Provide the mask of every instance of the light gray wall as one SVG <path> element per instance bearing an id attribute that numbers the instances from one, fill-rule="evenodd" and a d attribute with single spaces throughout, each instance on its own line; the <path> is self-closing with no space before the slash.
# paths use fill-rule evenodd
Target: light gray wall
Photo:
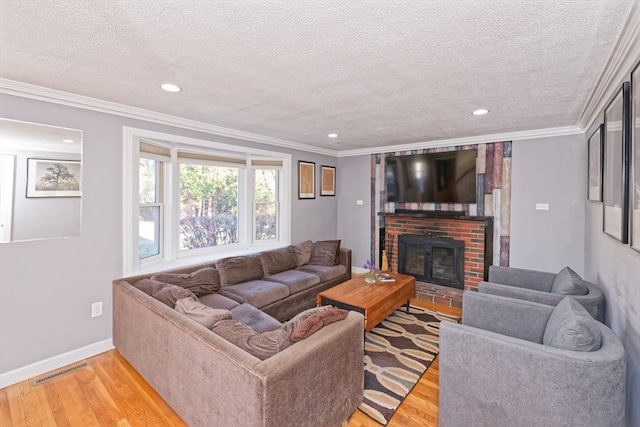
<path id="1" fill-rule="evenodd" d="M 306 239 L 335 238 L 337 234 L 337 197 L 318 197 L 314 200 L 297 200 L 297 163 L 299 159 L 316 162 L 318 178 L 320 164 L 336 166 L 337 158 L 242 141 L 76 108 L 7 95 L 0 95 L 0 117 L 83 130 L 83 228 L 81 237 L 64 239 L 0 244 L 0 373 L 6 373 L 111 338 L 112 312 L 111 280 L 122 276 L 122 203 L 123 125 L 201 139 L 291 153 L 295 171 L 292 177 L 292 242 L 296 243 Z M 104 301 L 103 317 L 90 318 L 91 302 Z"/>
<path id="2" fill-rule="evenodd" d="M 568 265 L 580 275 L 584 273 L 585 220 L 584 216 L 586 193 L 586 142 L 583 134 L 518 141 L 513 141 L 512 150 L 512 177 L 510 266 L 555 272 Z M 549 205 L 549 210 L 535 210 L 538 203 L 545 203 Z"/>
<path id="3" fill-rule="evenodd" d="M 352 249 L 352 266 L 357 267 L 362 267 L 367 259 L 370 259 L 371 247 L 371 155 L 366 155 L 359 156 L 338 158 L 337 188 L 338 192 L 338 235 L 342 240 L 342 246 Z M 363 200 L 363 205 L 357 205 L 357 200 Z"/>

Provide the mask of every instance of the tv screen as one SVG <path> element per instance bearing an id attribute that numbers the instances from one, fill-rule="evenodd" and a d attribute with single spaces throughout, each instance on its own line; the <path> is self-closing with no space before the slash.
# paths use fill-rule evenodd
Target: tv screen
<path id="1" fill-rule="evenodd" d="M 447 203 L 476 203 L 476 150 L 455 151 L 386 157 L 386 193 L 388 202 Z"/>

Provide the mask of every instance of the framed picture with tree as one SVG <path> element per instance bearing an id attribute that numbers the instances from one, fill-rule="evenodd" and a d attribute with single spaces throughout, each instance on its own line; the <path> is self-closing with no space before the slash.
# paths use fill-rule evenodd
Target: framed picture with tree
<path id="1" fill-rule="evenodd" d="M 55 197 L 80 197 L 82 192 L 81 187 L 81 161 L 70 160 L 42 159 L 29 158 L 27 161 L 27 183 L 26 198 L 32 198 Z"/>

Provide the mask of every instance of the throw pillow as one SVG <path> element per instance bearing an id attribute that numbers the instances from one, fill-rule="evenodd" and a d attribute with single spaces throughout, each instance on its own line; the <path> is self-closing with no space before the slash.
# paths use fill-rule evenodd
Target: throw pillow
<path id="1" fill-rule="evenodd" d="M 161 289 L 168 285 L 168 283 L 163 282 L 146 278 L 147 279 L 142 279 L 136 282 L 133 286 L 149 295 L 151 295 Z"/>
<path id="2" fill-rule="evenodd" d="M 300 267 L 309 263 L 311 255 L 311 251 L 313 244 L 312 240 L 308 240 L 302 243 L 295 245 L 288 246 L 290 250 L 294 256 L 296 263 L 297 267 Z"/>
<path id="3" fill-rule="evenodd" d="M 248 326 L 233 320 L 223 320 L 216 323 L 211 329 L 215 333 L 240 348 L 258 358 L 264 360 L 287 348 L 290 344 L 289 336 L 287 332 L 282 329 L 275 330 L 262 333 L 257 333 Z"/>
<path id="4" fill-rule="evenodd" d="M 345 319 L 348 314 L 348 310 L 333 308 L 329 310 L 319 312 L 307 318 L 294 329 L 289 338 L 292 344 L 307 338 L 318 331 L 323 327 L 332 323 Z"/>
<path id="5" fill-rule="evenodd" d="M 333 308 L 330 304 L 325 306 L 313 307 L 302 312 L 298 314 L 288 321 L 284 323 L 283 328 L 290 334 L 307 318 L 319 312 L 329 310 Z"/>
<path id="6" fill-rule="evenodd" d="M 155 298 L 172 308 L 174 308 L 177 301 L 184 298 L 190 298 L 197 301 L 197 297 L 189 290 L 185 288 L 175 285 L 167 284 L 155 292 L 151 295 Z"/>
<path id="7" fill-rule="evenodd" d="M 326 242 L 318 241 L 313 244 L 309 264 L 314 265 L 327 266 L 331 266 L 335 265 L 335 259 L 337 248 L 337 244 L 333 242 Z"/>
<path id="8" fill-rule="evenodd" d="M 203 304 L 202 303 L 191 298 L 182 298 L 184 299 L 177 300 L 175 304 L 175 310 L 183 314 L 202 325 L 208 329 L 211 329 L 218 321 L 223 320 L 231 319 L 232 316 L 230 310 L 218 309 L 214 309 Z"/>
<path id="9" fill-rule="evenodd" d="M 279 273 L 283 271 L 292 270 L 297 267 L 296 260 L 294 256 L 291 252 L 288 247 L 284 248 L 272 250 L 260 253 L 259 255 L 265 274 L 270 275 Z"/>
<path id="10" fill-rule="evenodd" d="M 258 280 L 264 278 L 264 270 L 259 255 L 250 255 L 224 258 L 216 261 L 216 267 L 220 275 L 220 281 L 222 287 L 253 280 Z"/>
<path id="11" fill-rule="evenodd" d="M 588 289 L 578 274 L 569 267 L 564 267 L 557 275 L 553 282 L 551 292 L 562 295 L 585 295 L 588 293 Z"/>
<path id="12" fill-rule="evenodd" d="M 323 240 L 322 242 L 336 243 L 337 245 L 334 263 L 334 265 L 339 265 L 340 263 L 340 250 L 341 240 Z"/>
<path id="13" fill-rule="evenodd" d="M 218 272 L 215 268 L 206 267 L 187 274 L 171 273 L 159 273 L 152 276 L 151 279 L 173 284 L 179 286 L 189 289 L 197 296 L 201 296 L 217 292 L 220 287 L 220 278 Z"/>
<path id="14" fill-rule="evenodd" d="M 554 309 L 548 321 L 543 338 L 543 344 L 550 346 L 567 350 L 586 352 L 598 350 L 601 346 L 602 337 L 597 321 L 593 319 L 586 309 L 574 299 L 570 297 L 565 297 Z"/>

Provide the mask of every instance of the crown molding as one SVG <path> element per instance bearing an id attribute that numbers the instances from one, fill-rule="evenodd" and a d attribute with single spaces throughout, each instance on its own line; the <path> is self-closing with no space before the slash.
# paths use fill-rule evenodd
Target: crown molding
<path id="1" fill-rule="evenodd" d="M 577 123 L 577 127 L 586 131 L 590 129 L 599 116 L 604 110 L 607 104 L 618 90 L 623 82 L 629 80 L 632 69 L 640 58 L 640 1 L 634 1 L 628 18 L 615 46 Z"/>
<path id="2" fill-rule="evenodd" d="M 213 135 L 260 143 L 284 148 L 309 152 L 337 157 L 337 151 L 315 147 L 300 143 L 232 129 L 161 113 L 62 91 L 47 88 L 4 78 L 0 78 L 0 93 L 12 95 L 74 107 L 146 121 L 205 133 Z"/>
<path id="3" fill-rule="evenodd" d="M 562 136 L 580 134 L 584 134 L 584 131 L 575 126 L 561 127 L 524 131 L 495 134 L 442 140 L 429 141 L 400 145 L 394 145 L 353 150 L 347 150 L 338 152 L 338 157 L 347 157 L 389 152 L 406 151 L 433 148 L 467 145 L 500 141 L 522 140 Z"/>

